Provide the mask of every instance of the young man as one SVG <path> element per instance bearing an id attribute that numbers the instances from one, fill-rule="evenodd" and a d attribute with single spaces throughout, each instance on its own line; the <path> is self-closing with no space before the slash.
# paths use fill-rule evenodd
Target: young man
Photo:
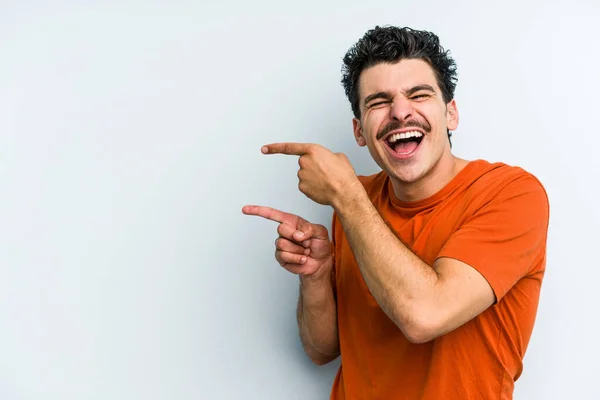
<path id="1" fill-rule="evenodd" d="M 343 84 L 354 113 L 354 135 L 359 146 L 366 146 L 382 171 L 371 176 L 357 176 L 346 157 L 315 144 L 279 143 L 263 146 L 262 153 L 299 155 L 299 189 L 315 202 L 334 207 L 331 236 L 326 228 L 290 214 L 264 206 L 244 206 L 243 212 L 279 222 L 275 257 L 282 267 L 300 276 L 300 293 L 297 316 L 301 339 L 308 356 L 317 364 L 325 364 L 341 354 L 342 362 L 331 391 L 331 399 L 437 399 L 511 399 L 515 381 L 521 376 L 523 359 L 533 329 L 546 261 L 546 240 L 549 218 L 549 203 L 544 188 L 534 176 L 520 168 L 481 160 L 466 161 L 451 154 L 450 133 L 458 126 L 458 111 L 454 97 L 456 66 L 433 33 L 402 28 L 378 27 L 366 33 L 345 55 Z"/>

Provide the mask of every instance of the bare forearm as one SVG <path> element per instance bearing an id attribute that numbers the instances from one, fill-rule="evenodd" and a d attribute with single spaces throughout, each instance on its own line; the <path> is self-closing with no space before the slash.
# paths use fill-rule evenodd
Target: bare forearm
<path id="1" fill-rule="evenodd" d="M 312 361 L 318 364 L 324 364 L 336 358 L 339 354 L 339 341 L 337 325 L 337 315 L 336 308 L 331 281 L 327 278 L 312 279 L 308 278 L 300 278 L 300 292 L 297 315 L 300 334 L 302 343 L 305 351 Z"/>
<path id="2" fill-rule="evenodd" d="M 385 223 L 365 193 L 357 189 L 354 195 L 348 197 L 342 202 L 336 205 L 337 212 L 365 282 L 378 303 L 386 313 L 411 340 L 420 341 L 419 336 L 429 323 L 426 319 L 434 309 L 435 289 L 439 279 L 437 273 L 408 249 L 394 234 Z"/>

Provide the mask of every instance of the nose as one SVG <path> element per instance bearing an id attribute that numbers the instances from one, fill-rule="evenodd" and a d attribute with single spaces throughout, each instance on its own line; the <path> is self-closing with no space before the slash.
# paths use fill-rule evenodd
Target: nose
<path id="1" fill-rule="evenodd" d="M 409 100 L 399 96 L 394 99 L 391 105 L 390 110 L 390 119 L 401 121 L 409 119 L 412 115 L 413 111 L 411 103 Z"/>

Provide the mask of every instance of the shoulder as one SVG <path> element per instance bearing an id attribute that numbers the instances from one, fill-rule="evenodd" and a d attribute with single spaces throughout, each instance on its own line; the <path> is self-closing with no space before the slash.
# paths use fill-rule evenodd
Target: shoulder
<path id="1" fill-rule="evenodd" d="M 508 164 L 501 162 L 491 162 L 484 160 L 473 161 L 474 165 L 473 171 L 470 178 L 467 183 L 470 189 L 492 199 L 493 198 L 504 195 L 514 195 L 528 193 L 536 193 L 541 196 L 543 200 L 548 201 L 547 193 L 544 186 L 538 177 L 533 174 L 522 167 Z"/>
<path id="2" fill-rule="evenodd" d="M 538 177 L 521 166 L 510 165 L 502 162 L 490 162 L 483 160 L 478 160 L 473 176 L 468 185 L 467 193 L 480 207 L 479 212 L 492 208 L 497 209 L 503 209 L 515 218 L 529 216 L 547 224 L 549 217 L 549 199 L 546 189 Z"/>

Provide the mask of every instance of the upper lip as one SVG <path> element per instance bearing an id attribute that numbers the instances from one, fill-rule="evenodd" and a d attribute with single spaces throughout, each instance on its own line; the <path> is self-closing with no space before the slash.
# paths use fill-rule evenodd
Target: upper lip
<path id="1" fill-rule="evenodd" d="M 382 139 L 383 140 L 387 141 L 391 136 L 396 134 L 409 132 L 416 131 L 420 132 L 424 137 L 425 133 L 422 129 L 415 127 L 409 127 L 407 128 L 406 128 L 394 130 L 385 135 Z"/>

